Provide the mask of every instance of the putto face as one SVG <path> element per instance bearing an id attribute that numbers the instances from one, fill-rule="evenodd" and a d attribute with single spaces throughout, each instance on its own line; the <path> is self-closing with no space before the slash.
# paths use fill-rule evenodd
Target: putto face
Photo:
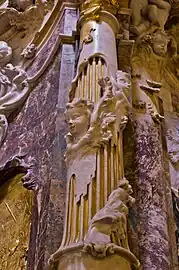
<path id="1" fill-rule="evenodd" d="M 66 118 L 69 128 L 70 133 L 75 137 L 80 137 L 87 132 L 87 131 L 89 127 L 89 121 L 90 121 L 88 113 L 88 109 L 83 107 L 72 107 L 74 108 L 69 108 L 67 114 L 66 113 Z"/>
<path id="2" fill-rule="evenodd" d="M 118 71 L 117 74 L 117 82 L 119 87 L 125 89 L 130 89 L 131 84 L 130 82 L 129 75 L 127 73 L 120 71 Z"/>
<path id="3" fill-rule="evenodd" d="M 164 57 L 167 52 L 168 46 L 168 39 L 164 36 L 160 34 L 156 35 L 156 36 L 154 40 L 153 47 L 154 54 L 155 53 L 160 56 L 163 56 Z"/>

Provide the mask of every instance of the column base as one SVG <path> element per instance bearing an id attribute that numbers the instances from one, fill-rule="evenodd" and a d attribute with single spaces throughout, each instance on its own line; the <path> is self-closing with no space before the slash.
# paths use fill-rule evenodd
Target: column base
<path id="1" fill-rule="evenodd" d="M 83 247 L 73 247 L 62 250 L 57 251 L 54 258 L 53 262 L 55 262 L 56 260 L 57 270 L 102 270 L 106 269 L 119 270 L 124 270 L 139 269 L 140 264 L 136 257 L 130 251 L 120 247 L 114 245 L 114 254 L 107 255 L 103 257 L 96 257 L 84 251 Z"/>

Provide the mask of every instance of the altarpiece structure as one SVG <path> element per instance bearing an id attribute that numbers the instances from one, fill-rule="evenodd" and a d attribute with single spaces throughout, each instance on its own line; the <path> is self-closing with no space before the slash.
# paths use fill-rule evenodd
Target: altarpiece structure
<path id="1" fill-rule="evenodd" d="M 142 269 L 147 270 L 177 270 L 179 266 L 179 86 L 179 0 L 82 0 L 78 1 L 40 0 L 29 1 L 11 0 L 1 0 L 0 5 L 0 126 L 0 215 L 1 223 L 0 246 L 0 270 L 18 269 L 41 270 L 53 269 L 68 270 L 97 270 L 110 268 L 124 270 Z"/>

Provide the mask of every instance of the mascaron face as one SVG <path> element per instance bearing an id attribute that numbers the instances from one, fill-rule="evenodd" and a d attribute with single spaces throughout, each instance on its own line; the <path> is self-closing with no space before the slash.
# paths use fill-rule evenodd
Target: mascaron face
<path id="1" fill-rule="evenodd" d="M 154 53 L 155 53 L 160 56 L 163 56 L 164 57 L 167 51 L 168 43 L 167 37 L 166 39 L 165 37 L 161 35 L 157 35 L 153 44 L 153 49 Z"/>
<path id="2" fill-rule="evenodd" d="M 72 108 L 68 109 L 67 116 L 67 121 L 69 126 L 69 130 L 72 135 L 76 137 L 77 136 L 83 135 L 88 130 L 89 126 L 89 119 L 87 109 L 83 108 L 79 108 L 75 107 L 76 108 Z"/>

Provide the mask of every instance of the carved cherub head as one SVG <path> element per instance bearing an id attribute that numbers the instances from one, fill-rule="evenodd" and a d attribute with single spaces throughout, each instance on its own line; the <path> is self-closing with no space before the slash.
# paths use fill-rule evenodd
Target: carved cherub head
<path id="1" fill-rule="evenodd" d="M 168 50 L 168 45 L 170 41 L 170 39 L 168 35 L 163 31 L 162 30 L 158 30 L 152 33 L 153 34 L 148 34 L 143 37 L 142 41 L 147 43 L 151 46 L 154 53 L 159 56 L 164 57 L 166 54 Z"/>
<path id="2" fill-rule="evenodd" d="M 7 43 L 3 41 L 0 41 L 0 68 L 4 67 L 7 64 L 11 61 L 12 55 L 12 51 L 11 47 L 9 47 Z"/>
<path id="3" fill-rule="evenodd" d="M 123 70 L 118 70 L 116 74 L 116 77 L 117 85 L 119 88 L 120 89 L 125 90 L 129 90 L 131 86 L 131 80 L 130 75 L 126 72 L 121 71 Z"/>
<path id="4" fill-rule="evenodd" d="M 168 48 L 169 38 L 164 32 L 160 31 L 156 32 L 156 33 L 152 35 L 152 46 L 154 53 L 160 56 L 164 57 L 166 55 Z"/>
<path id="5" fill-rule="evenodd" d="M 87 131 L 90 125 L 90 119 L 91 113 L 93 109 L 93 103 L 90 101 L 81 99 L 79 100 L 74 100 L 70 103 L 67 104 L 65 114 L 66 118 L 69 128 L 69 130 L 74 139 L 76 138 L 77 139 L 82 137 Z"/>

